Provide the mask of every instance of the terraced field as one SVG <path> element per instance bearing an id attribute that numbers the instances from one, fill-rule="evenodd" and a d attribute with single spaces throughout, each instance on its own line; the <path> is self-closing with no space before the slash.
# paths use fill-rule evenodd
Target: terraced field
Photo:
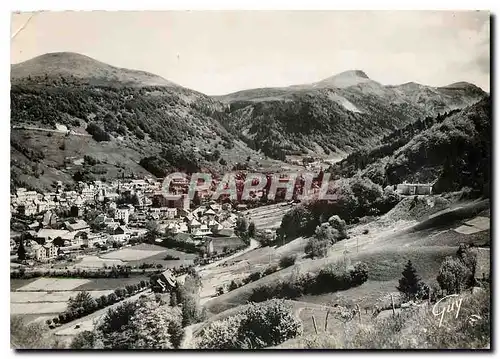
<path id="1" fill-rule="evenodd" d="M 282 219 L 285 213 L 289 211 L 293 207 L 285 203 L 280 203 L 256 208 L 245 211 L 242 214 L 250 221 L 255 223 L 257 229 L 275 229 L 279 228 Z"/>

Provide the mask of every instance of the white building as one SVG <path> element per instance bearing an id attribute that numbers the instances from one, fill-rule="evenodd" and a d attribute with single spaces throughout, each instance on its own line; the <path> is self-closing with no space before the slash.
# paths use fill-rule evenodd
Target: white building
<path id="1" fill-rule="evenodd" d="M 115 211 L 114 219 L 118 221 L 123 221 L 124 224 L 128 224 L 129 220 L 129 209 L 127 208 L 117 208 Z"/>

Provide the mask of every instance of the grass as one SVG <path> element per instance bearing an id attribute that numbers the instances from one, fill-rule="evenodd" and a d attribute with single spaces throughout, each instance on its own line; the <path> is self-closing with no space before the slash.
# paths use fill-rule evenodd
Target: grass
<path id="1" fill-rule="evenodd" d="M 308 334 L 282 344 L 279 348 L 312 349 L 481 349 L 489 347 L 491 338 L 490 327 L 490 311 L 491 299 L 489 289 L 476 294 L 462 293 L 463 302 L 458 317 L 448 314 L 439 327 L 439 318 L 432 314 L 432 307 L 426 306 L 405 310 L 393 317 L 370 319 L 363 319 L 361 324 L 355 321 L 350 322 L 347 326 L 348 335 L 344 336 L 330 333 Z M 474 322 L 470 319 L 472 315 L 479 315 L 479 319 Z"/>
<path id="2" fill-rule="evenodd" d="M 431 228 L 426 226 L 425 230 L 417 231 L 409 231 L 395 223 L 388 227 L 382 227 L 377 231 L 371 230 L 368 236 L 359 236 L 359 255 L 357 251 L 358 238 L 355 236 L 335 244 L 331 249 L 329 257 L 315 260 L 306 259 L 298 260 L 295 266 L 284 269 L 213 299 L 205 304 L 208 310 L 215 314 L 230 308 L 246 303 L 254 289 L 262 285 L 273 283 L 290 275 L 295 267 L 301 272 L 316 271 L 343 258 L 345 249 L 352 264 L 358 261 L 364 261 L 369 267 L 369 281 L 360 287 L 337 293 L 330 298 L 335 299 L 355 298 L 364 306 L 373 306 L 378 299 L 388 293 L 396 291 L 395 286 L 407 261 L 411 260 L 421 278 L 429 284 L 435 283 L 435 277 L 443 260 L 448 256 L 455 254 L 459 244 L 464 238 L 460 235 L 453 236 L 447 232 L 456 227 L 455 217 L 447 214 L 445 218 L 453 218 L 448 228 L 442 228 L 443 222 L 439 221 L 439 228 Z M 257 268 L 260 261 L 266 260 L 276 264 L 283 253 L 272 253 L 264 248 L 254 253 L 248 253 L 246 258 L 237 258 L 248 261 L 247 268 Z M 459 215 L 463 217 L 467 212 L 473 217 L 483 207 L 483 203 L 470 205 L 462 208 Z M 471 235 L 470 241 L 480 240 L 484 241 L 489 231 L 483 233 Z M 302 246 L 292 245 L 290 252 L 298 253 L 303 250 Z M 440 245 L 443 241 L 447 245 Z M 375 292 L 369 293 L 375 288 Z M 283 250 L 284 246 L 278 250 Z"/>
<path id="3" fill-rule="evenodd" d="M 360 286 L 351 288 L 346 290 L 333 293 L 329 293 L 318 295 L 307 295 L 297 298 L 297 300 L 317 304 L 327 304 L 331 305 L 336 304 L 348 304 L 353 305 L 358 304 L 363 313 L 366 314 L 365 308 L 368 308 L 368 315 L 372 312 L 374 305 L 379 304 L 387 305 L 391 302 L 387 298 L 388 293 L 393 293 L 397 292 L 396 287 L 399 281 L 395 279 L 388 281 L 375 281 L 369 280 Z"/>
<path id="4" fill-rule="evenodd" d="M 96 278 L 90 279 L 90 281 L 74 289 L 80 291 L 89 291 L 114 289 L 126 287 L 128 285 L 132 284 L 136 284 L 142 280 L 149 282 L 149 278 L 145 275 L 136 275 L 125 278 Z"/>
<path id="5" fill-rule="evenodd" d="M 10 279 L 10 289 L 11 291 L 15 291 L 22 287 L 31 283 L 37 280 L 39 278 L 31 278 L 29 279 Z"/>
<path id="6" fill-rule="evenodd" d="M 226 237 L 214 237 L 213 240 L 213 244 L 214 250 L 218 253 L 223 253 L 224 248 L 227 247 L 229 250 L 245 246 L 245 243 L 238 237 L 224 238 Z"/>

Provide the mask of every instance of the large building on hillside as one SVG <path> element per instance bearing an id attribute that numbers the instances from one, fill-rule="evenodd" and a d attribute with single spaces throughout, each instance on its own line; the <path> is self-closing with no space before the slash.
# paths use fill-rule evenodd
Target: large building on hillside
<path id="1" fill-rule="evenodd" d="M 429 184 L 409 183 L 403 183 L 397 185 L 396 192 L 403 195 L 428 195 L 432 194 L 432 192 L 433 184 Z"/>

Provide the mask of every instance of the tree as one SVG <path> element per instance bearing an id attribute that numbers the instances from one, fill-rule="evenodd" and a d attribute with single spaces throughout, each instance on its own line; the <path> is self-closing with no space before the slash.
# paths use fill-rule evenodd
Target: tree
<path id="1" fill-rule="evenodd" d="M 475 278 L 477 262 L 477 252 L 472 249 L 470 245 L 466 244 L 460 244 L 459 248 L 457 251 L 457 256 L 460 261 L 469 269 L 471 273 L 469 277 L 467 285 L 473 287 Z"/>
<path id="2" fill-rule="evenodd" d="M 322 241 L 329 242 L 329 244 L 334 244 L 340 235 L 339 232 L 328 223 L 326 222 L 316 227 L 315 233 L 314 236 L 318 241 Z"/>
<path id="3" fill-rule="evenodd" d="M 171 320 L 168 327 L 168 332 L 170 336 L 170 340 L 174 348 L 180 348 L 181 343 L 184 336 L 184 330 L 179 320 Z"/>
<path id="4" fill-rule="evenodd" d="M 22 261 L 26 260 L 26 250 L 24 245 L 24 241 L 21 237 L 17 253 L 18 257 L 19 260 Z"/>
<path id="5" fill-rule="evenodd" d="M 403 277 L 399 280 L 399 284 L 396 288 L 408 299 L 415 300 L 420 287 L 421 283 L 420 277 L 416 274 L 416 270 L 413 265 L 409 259 L 402 273 Z"/>
<path id="6" fill-rule="evenodd" d="M 325 240 L 319 240 L 315 237 L 311 237 L 308 242 L 304 250 L 307 256 L 311 258 L 321 258 L 326 256 L 328 252 L 328 250 L 329 242 Z"/>
<path id="7" fill-rule="evenodd" d="M 337 232 L 336 241 L 338 241 L 347 238 L 346 223 L 345 221 L 341 219 L 338 215 L 332 215 L 328 220 L 329 225 L 334 228 Z"/>
<path id="8" fill-rule="evenodd" d="M 171 336 L 169 330 L 171 322 L 180 323 L 180 318 L 179 313 L 172 308 L 167 306 L 162 306 L 154 301 L 145 301 L 137 309 L 129 322 L 129 326 L 131 334 L 130 341 L 130 348 L 135 349 L 173 349 L 174 347 L 171 341 Z M 179 344 L 179 338 L 175 339 Z"/>
<path id="9" fill-rule="evenodd" d="M 442 264 L 440 268 L 439 273 L 436 279 L 441 288 L 449 294 L 459 293 L 466 288 L 470 282 L 471 272 L 469 268 L 459 260 L 451 257 L 447 257 Z"/>
<path id="10" fill-rule="evenodd" d="M 239 217 L 236 221 L 234 232 L 239 236 L 244 236 L 247 234 L 248 226 L 246 219 L 243 217 Z"/>
<path id="11" fill-rule="evenodd" d="M 78 310 L 78 308 L 82 308 L 84 312 L 87 312 L 97 307 L 97 304 L 95 300 L 88 291 L 81 291 L 74 297 L 76 298 L 71 297 L 69 298 L 68 303 L 67 311 Z"/>
<path id="12" fill-rule="evenodd" d="M 151 220 L 146 223 L 145 227 L 148 231 L 146 235 L 146 236 L 149 240 L 153 240 L 157 238 L 157 237 L 161 235 L 160 230 L 160 228 L 158 222 L 156 221 Z"/>
<path id="13" fill-rule="evenodd" d="M 101 333 L 104 348 L 123 349 L 130 349 L 130 343 L 131 331 L 129 327 L 129 324 L 138 307 L 138 303 L 134 302 L 127 302 L 117 306 L 114 308 L 109 308 L 103 318 L 96 327 L 96 330 Z M 114 293 L 109 294 L 114 296 Z"/>
<path id="14" fill-rule="evenodd" d="M 294 265 L 296 260 L 297 256 L 293 254 L 289 255 L 286 255 L 280 258 L 279 265 L 282 268 L 286 268 L 291 266 Z"/>
<path id="15" fill-rule="evenodd" d="M 77 334 L 73 339 L 70 345 L 70 349 L 103 349 L 103 345 L 101 336 L 99 331 L 84 331 Z"/>
<path id="16" fill-rule="evenodd" d="M 256 230 L 255 224 L 254 222 L 250 222 L 250 224 L 248 226 L 247 233 L 250 238 L 254 238 Z"/>
<path id="17" fill-rule="evenodd" d="M 60 237 L 56 237 L 53 241 L 53 243 L 54 245 L 59 247 L 63 247 L 64 245 L 65 240 Z"/>

